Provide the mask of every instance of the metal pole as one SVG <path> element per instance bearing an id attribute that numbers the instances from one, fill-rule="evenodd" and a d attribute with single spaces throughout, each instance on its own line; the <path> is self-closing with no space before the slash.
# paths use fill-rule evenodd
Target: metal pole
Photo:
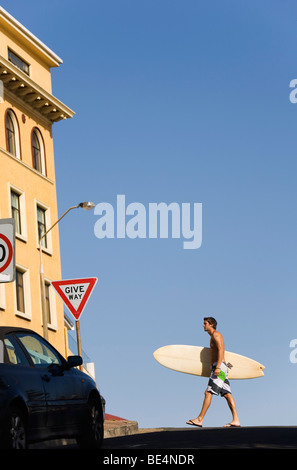
<path id="1" fill-rule="evenodd" d="M 43 233 L 41 237 L 39 242 L 40 246 L 40 273 L 41 295 L 42 316 L 43 326 L 43 336 L 47 341 L 48 339 L 48 321 L 47 317 L 46 304 L 45 285 L 44 274 L 42 258 L 42 241 L 45 236 L 50 232 L 55 225 L 57 225 L 60 220 L 71 210 L 80 207 L 80 205 L 70 207 L 45 233 Z"/>
<path id="2" fill-rule="evenodd" d="M 47 320 L 48 322 L 47 316 L 46 305 L 45 284 L 44 275 L 42 259 L 42 246 L 40 243 L 40 275 L 41 295 L 42 312 L 43 330 L 43 336 L 47 341 L 48 339 L 48 335 Z"/>
<path id="3" fill-rule="evenodd" d="M 73 206 L 66 210 L 58 220 L 44 233 L 42 235 L 39 242 L 40 248 L 40 272 L 41 294 L 42 313 L 43 329 L 43 335 L 46 340 L 48 339 L 47 315 L 46 308 L 45 284 L 44 277 L 44 273 L 42 259 L 42 240 L 59 222 L 70 210 L 78 208 L 82 208 L 86 210 L 90 210 L 94 207 L 94 203 L 90 202 L 82 202 L 75 206 Z"/>
<path id="4" fill-rule="evenodd" d="M 81 339 L 80 328 L 80 324 L 79 320 L 76 320 L 76 327 L 77 341 L 78 355 L 82 357 Z M 79 366 L 80 370 L 83 370 L 83 366 L 81 365 Z"/>

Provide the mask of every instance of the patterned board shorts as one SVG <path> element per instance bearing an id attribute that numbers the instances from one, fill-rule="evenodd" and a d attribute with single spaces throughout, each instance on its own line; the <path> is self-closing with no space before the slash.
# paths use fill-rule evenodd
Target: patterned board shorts
<path id="1" fill-rule="evenodd" d="M 228 368 L 226 364 L 227 363 L 222 362 L 220 370 L 220 374 L 217 376 L 214 374 L 216 366 L 216 362 L 212 365 L 212 369 L 207 388 L 206 390 L 211 393 L 215 395 L 219 395 L 224 396 L 229 393 L 231 393 L 230 383 L 229 382 L 227 376 L 228 378 Z"/>

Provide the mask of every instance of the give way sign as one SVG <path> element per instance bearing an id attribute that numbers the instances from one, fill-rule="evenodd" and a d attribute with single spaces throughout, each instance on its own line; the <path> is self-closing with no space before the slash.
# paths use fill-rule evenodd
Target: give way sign
<path id="1" fill-rule="evenodd" d="M 0 283 L 11 282 L 15 280 L 15 219 L 12 218 L 8 219 L 0 219 Z"/>
<path id="2" fill-rule="evenodd" d="M 56 281 L 52 281 L 51 283 L 71 313 L 72 313 L 76 320 L 80 320 L 79 319 L 94 288 L 97 282 L 98 278 L 83 278 L 81 279 L 64 280 Z"/>

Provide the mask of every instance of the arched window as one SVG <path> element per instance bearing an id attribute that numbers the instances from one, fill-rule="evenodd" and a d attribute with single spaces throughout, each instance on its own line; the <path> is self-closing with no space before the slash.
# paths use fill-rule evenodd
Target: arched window
<path id="1" fill-rule="evenodd" d="M 45 175 L 46 174 L 45 163 L 45 155 L 44 151 L 43 140 L 40 132 L 36 127 L 32 132 L 32 148 L 33 164 L 33 168 Z"/>
<path id="2" fill-rule="evenodd" d="M 18 158 L 20 158 L 20 153 L 19 134 L 18 125 L 16 117 L 13 111 L 12 110 L 8 110 L 6 114 L 6 137 L 7 151 L 13 155 Z"/>

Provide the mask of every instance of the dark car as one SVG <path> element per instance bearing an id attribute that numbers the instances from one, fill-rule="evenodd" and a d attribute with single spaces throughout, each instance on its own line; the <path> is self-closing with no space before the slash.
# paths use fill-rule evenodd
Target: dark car
<path id="1" fill-rule="evenodd" d="M 75 367 L 82 364 L 81 356 L 70 356 L 67 360 L 48 342 L 32 330 L 13 327 L 0 327 L 0 447 L 5 448 L 25 448 L 31 443 L 46 440 L 64 438 L 76 438 L 79 446 L 83 448 L 100 448 L 102 443 L 105 407 L 105 403 L 93 379 Z"/>

